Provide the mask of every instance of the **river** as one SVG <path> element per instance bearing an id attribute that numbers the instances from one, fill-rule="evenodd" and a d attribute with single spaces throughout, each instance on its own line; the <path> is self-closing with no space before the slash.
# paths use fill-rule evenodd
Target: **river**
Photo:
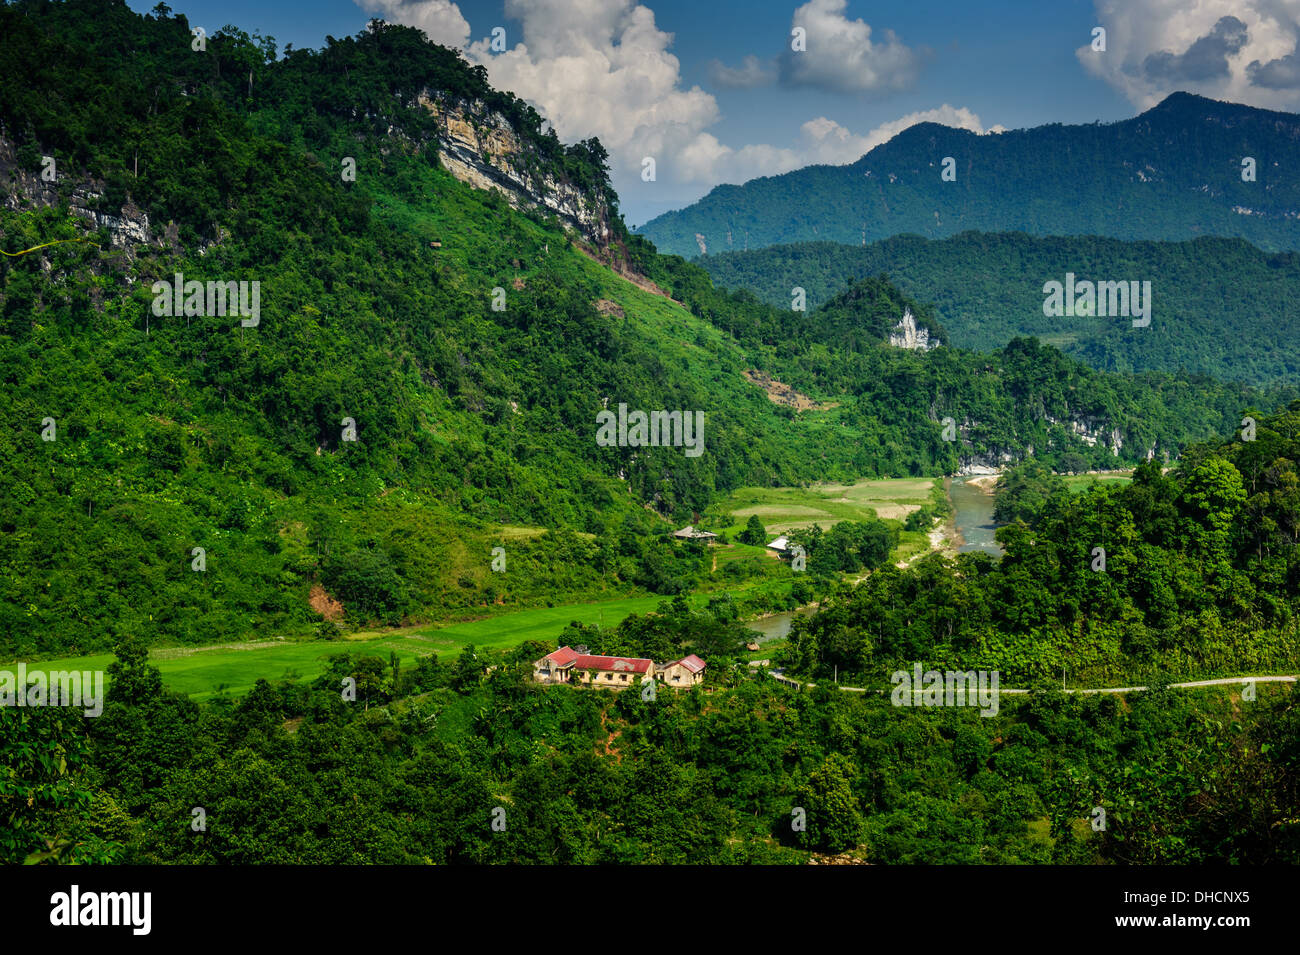
<path id="1" fill-rule="evenodd" d="M 785 638 L 788 634 L 796 617 L 813 614 L 816 608 L 804 607 L 795 610 L 773 614 L 765 617 L 745 622 L 745 626 L 759 634 L 756 640 L 759 644 L 772 640 Z"/>
<path id="2" fill-rule="evenodd" d="M 1002 555 L 1002 549 L 994 537 L 993 495 L 977 485 L 969 483 L 970 477 L 956 477 L 951 480 L 949 494 L 954 512 L 952 521 L 962 542 L 957 548 L 959 552 L 984 551 L 996 559 Z M 745 626 L 758 633 L 757 643 L 786 638 L 796 616 L 812 614 L 816 608 L 806 607 L 793 611 L 783 612 L 745 622 Z"/>
<path id="3" fill-rule="evenodd" d="M 955 477 L 950 481 L 949 496 L 954 509 L 953 522 L 962 542 L 957 548 L 959 552 L 983 551 L 996 558 L 1002 556 L 1002 549 L 994 537 L 995 525 L 993 514 L 993 495 L 972 482 L 970 477 Z"/>

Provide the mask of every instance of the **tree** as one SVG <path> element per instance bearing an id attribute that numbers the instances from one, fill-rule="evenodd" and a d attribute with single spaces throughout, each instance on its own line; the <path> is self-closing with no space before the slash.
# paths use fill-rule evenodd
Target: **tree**
<path id="1" fill-rule="evenodd" d="M 1032 525 L 1043 511 L 1050 499 L 1068 497 L 1068 487 L 1060 476 L 1051 473 L 1046 466 L 1036 461 L 1030 461 L 1002 473 L 995 486 L 994 517 L 1000 524 L 1021 521 Z"/>
<path id="2" fill-rule="evenodd" d="M 759 546 L 765 544 L 767 534 L 764 526 L 755 513 L 749 517 L 745 527 L 738 536 L 738 540 L 745 544 Z"/>
<path id="3" fill-rule="evenodd" d="M 821 764 L 809 774 L 807 781 L 796 792 L 797 804 L 806 812 L 806 828 L 796 832 L 796 839 L 802 847 L 823 852 L 841 852 L 856 846 L 861 836 L 863 823 L 858 802 L 852 791 L 850 780 L 853 773 L 852 764 L 842 754 L 833 754 L 824 758 Z"/>
<path id="4" fill-rule="evenodd" d="M 452 681 L 452 688 L 458 692 L 464 692 L 480 683 L 483 669 L 479 661 L 475 646 L 471 644 L 465 647 L 458 658 Z"/>
<path id="5" fill-rule="evenodd" d="M 1076 452 L 1068 452 L 1062 455 L 1060 467 L 1061 471 L 1071 474 L 1079 474 L 1088 471 L 1088 464 L 1082 455 Z"/>

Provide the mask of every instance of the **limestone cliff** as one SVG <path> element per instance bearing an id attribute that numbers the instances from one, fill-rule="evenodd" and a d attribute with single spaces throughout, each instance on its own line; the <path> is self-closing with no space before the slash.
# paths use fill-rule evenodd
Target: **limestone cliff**
<path id="1" fill-rule="evenodd" d="M 513 208 L 535 208 L 554 214 L 564 226 L 599 248 L 607 247 L 611 239 L 610 211 L 602 199 L 588 195 L 574 185 L 538 168 L 529 149 L 505 117 L 491 111 L 481 102 L 448 97 L 438 92 L 425 90 L 418 98 L 419 103 L 437 118 L 440 159 L 444 167 L 459 180 L 479 189 L 500 189 Z"/>
<path id="2" fill-rule="evenodd" d="M 918 328 L 910 309 L 905 308 L 903 316 L 899 323 L 890 331 L 889 342 L 891 346 L 913 350 L 928 350 L 939 347 L 940 342 L 932 339 L 928 328 L 922 327 Z"/>
<path id="3" fill-rule="evenodd" d="M 67 166 L 56 166 L 57 182 L 45 181 L 39 172 L 24 167 L 19 163 L 13 143 L 0 136 L 0 206 L 15 211 L 45 207 L 56 207 L 66 200 L 70 214 L 86 221 L 89 228 L 106 230 L 112 247 L 132 254 L 137 245 L 175 243 L 177 236 L 175 227 L 164 229 L 161 236 L 151 224 L 148 215 L 129 199 L 118 209 L 107 210 L 103 207 L 104 183 L 85 176 L 83 171 Z"/>

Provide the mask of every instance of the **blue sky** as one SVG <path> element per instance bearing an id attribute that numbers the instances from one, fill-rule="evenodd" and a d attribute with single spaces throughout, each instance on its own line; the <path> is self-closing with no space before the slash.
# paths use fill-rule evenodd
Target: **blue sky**
<path id="1" fill-rule="evenodd" d="M 877 143 L 922 118 L 982 132 L 1059 122 L 1113 121 L 1134 115 L 1176 89 L 1293 112 L 1300 106 L 1300 0 L 999 0 L 977 4 L 930 0 L 867 3 L 858 0 L 482 0 L 174 0 L 170 7 L 211 32 L 228 23 L 274 36 L 281 46 L 320 47 L 326 36 L 355 34 L 372 15 L 416 26 L 487 67 L 493 83 L 531 101 L 567 141 L 598 135 L 611 153 L 614 177 L 629 224 L 687 204 L 721 182 L 740 182 L 815 162 L 850 163 Z M 505 27 L 505 52 L 490 48 L 493 27 Z M 791 30 L 805 30 L 805 50 L 791 51 Z M 1093 50 L 1093 29 L 1106 29 L 1106 50 Z M 642 179 L 647 157 L 655 159 L 655 181 Z M 134 10 L 149 11 L 153 2 L 130 0 Z"/>

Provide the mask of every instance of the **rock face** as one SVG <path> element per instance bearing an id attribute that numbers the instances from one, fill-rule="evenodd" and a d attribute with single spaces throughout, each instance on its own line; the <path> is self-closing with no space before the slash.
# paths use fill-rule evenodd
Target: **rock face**
<path id="1" fill-rule="evenodd" d="M 1049 416 L 1045 419 L 1050 423 L 1063 424 L 1072 433 L 1092 447 L 1101 443 L 1110 450 L 1113 455 L 1118 455 L 1123 447 L 1123 436 L 1117 427 L 1106 430 L 1103 423 L 1091 418 L 1072 418 L 1064 422 L 1060 422 Z"/>
<path id="2" fill-rule="evenodd" d="M 1027 444 L 1023 451 L 1006 447 L 990 447 L 975 452 L 964 439 L 957 475 L 984 475 L 1000 473 L 1008 467 L 1034 456 L 1034 444 Z M 1062 420 L 1049 416 L 1043 416 L 1046 423 L 1061 429 L 1090 446 L 1103 446 L 1117 458 L 1124 446 L 1124 435 L 1118 427 L 1108 426 L 1106 422 L 1088 416 L 1072 417 Z M 979 423 L 966 418 L 960 425 L 963 435 L 979 429 Z M 1153 459 L 1158 449 L 1154 444 L 1143 453 L 1147 460 Z M 932 420 L 938 421 L 932 411 Z"/>
<path id="3" fill-rule="evenodd" d="M 918 328 L 910 309 L 905 308 L 903 317 L 890 333 L 889 342 L 891 346 L 913 350 L 928 350 L 939 347 L 940 343 L 931 339 L 929 330 L 925 328 Z"/>
<path id="4" fill-rule="evenodd" d="M 99 208 L 104 183 L 87 178 L 77 179 L 78 171 L 65 167 L 56 167 L 58 183 L 45 181 L 38 172 L 33 172 L 19 165 L 13 143 L 0 136 L 0 204 L 12 211 L 34 208 L 59 206 L 62 202 L 59 186 L 71 180 L 76 183 L 67 199 L 70 214 L 88 221 L 90 229 L 107 229 L 112 247 L 130 252 L 136 246 L 162 242 L 153 233 L 147 214 L 129 200 L 114 214 Z M 175 230 L 168 230 L 165 239 L 175 241 Z"/>
<path id="5" fill-rule="evenodd" d="M 443 166 L 458 179 L 476 188 L 501 190 L 513 208 L 527 207 L 540 208 L 555 215 L 564 225 L 601 249 L 608 244 L 612 235 L 609 210 L 603 201 L 588 195 L 572 184 L 535 171 L 529 167 L 529 150 L 505 117 L 489 110 L 481 101 L 446 98 L 438 92 L 425 90 L 418 98 L 419 103 L 438 119 L 440 156 Z"/>

